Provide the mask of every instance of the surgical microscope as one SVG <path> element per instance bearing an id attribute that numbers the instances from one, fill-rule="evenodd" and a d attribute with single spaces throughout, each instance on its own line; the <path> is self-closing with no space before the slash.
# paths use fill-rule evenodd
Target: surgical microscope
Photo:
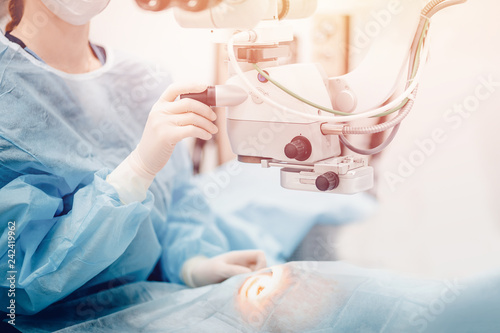
<path id="1" fill-rule="evenodd" d="M 293 30 L 289 20 L 311 17 L 318 8 L 318 0 L 136 0 L 139 6 L 147 10 L 158 11 L 173 7 L 176 20 L 181 27 L 211 29 L 215 42 L 227 44 L 230 79 L 223 85 L 209 87 L 204 93 L 184 95 L 180 98 L 194 98 L 210 106 L 227 107 L 227 127 L 232 150 L 241 162 L 261 164 L 263 168 L 281 167 L 281 186 L 288 189 L 345 194 L 352 194 L 368 190 L 374 186 L 374 173 L 367 156 L 379 153 L 389 145 L 396 135 L 402 122 L 408 115 L 414 104 L 423 68 L 429 52 L 428 34 L 431 16 L 445 8 L 468 0 L 432 0 L 423 5 L 421 0 L 400 0 L 401 12 L 392 18 L 390 25 L 381 30 L 364 59 L 353 71 L 341 76 L 329 78 L 319 64 L 298 63 L 280 66 L 279 59 L 287 56 L 290 51 L 286 43 L 293 40 Z M 362 149 L 355 146 L 347 139 L 347 135 L 366 135 L 390 131 L 386 141 L 373 149 Z M 358 120 L 383 117 L 384 121 L 374 126 L 357 126 L 351 123 Z M 259 137 L 266 137 L 269 144 L 259 145 L 251 144 Z M 342 155 L 342 144 L 357 155 Z"/>

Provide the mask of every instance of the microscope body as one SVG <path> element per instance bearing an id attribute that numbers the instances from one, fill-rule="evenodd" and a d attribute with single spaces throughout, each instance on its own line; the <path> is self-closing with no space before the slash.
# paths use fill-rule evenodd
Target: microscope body
<path id="1" fill-rule="evenodd" d="M 416 1 L 405 4 L 402 15 L 395 15 L 389 24 L 373 42 L 369 53 L 358 67 L 346 75 L 329 78 L 318 64 L 296 64 L 280 66 L 278 60 L 289 53 L 282 43 L 293 40 L 293 30 L 283 18 L 301 18 L 311 16 L 317 8 L 317 1 L 293 0 L 222 1 L 220 5 L 203 12 L 174 11 L 176 19 L 181 26 L 188 28 L 212 28 L 215 41 L 224 43 L 239 31 L 251 31 L 255 38 L 250 41 L 237 41 L 231 48 L 236 57 L 232 65 L 226 86 L 236 88 L 239 102 L 213 106 L 227 106 L 227 127 L 231 148 L 241 162 L 258 163 L 265 167 L 281 167 L 281 185 L 285 188 L 310 191 L 351 194 L 368 190 L 373 187 L 373 168 L 368 165 L 368 158 L 364 156 L 342 156 L 339 135 L 323 134 L 322 125 L 328 122 L 315 119 L 311 116 L 336 117 L 308 104 L 304 103 L 302 99 L 349 114 L 356 114 L 384 104 L 394 93 L 404 70 L 412 40 L 419 21 L 420 4 Z M 251 65 L 256 64 L 270 77 L 300 97 L 295 97 L 269 81 Z M 277 104 L 299 112 L 290 113 L 276 107 Z M 380 66 L 382 54 L 390 59 Z M 264 100 L 261 96 L 273 100 L 274 106 Z"/>
<path id="2" fill-rule="evenodd" d="M 373 185 L 373 171 L 365 157 L 341 156 L 341 149 L 338 136 L 324 135 L 321 130 L 322 122 L 308 119 L 276 109 L 268 105 L 257 96 L 251 93 L 243 104 L 227 107 L 227 127 L 232 149 L 241 162 L 258 163 L 265 167 L 281 167 L 281 185 L 285 188 L 299 190 L 352 194 L 370 189 Z M 317 64 L 293 64 L 282 66 L 264 68 L 266 72 L 279 82 L 285 82 L 288 88 L 299 93 L 303 97 L 320 105 L 327 105 L 331 104 L 327 87 L 328 79 Z M 321 115 L 325 112 L 300 102 L 269 82 L 256 71 L 249 71 L 244 74 L 262 93 L 281 104 L 306 114 Z M 244 84 L 236 75 L 227 80 L 227 84 L 244 88 Z"/>

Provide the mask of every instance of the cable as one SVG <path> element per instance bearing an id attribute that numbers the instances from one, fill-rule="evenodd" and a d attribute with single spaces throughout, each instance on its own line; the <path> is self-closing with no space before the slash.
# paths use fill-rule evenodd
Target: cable
<path id="1" fill-rule="evenodd" d="M 410 58 L 408 70 L 408 77 L 411 77 L 415 71 L 416 59 L 418 55 L 418 49 L 423 36 L 426 37 L 429 27 L 430 21 L 428 17 L 422 16 L 417 29 L 417 32 L 412 43 L 410 50 Z"/>
<path id="2" fill-rule="evenodd" d="M 349 113 L 338 111 L 319 105 L 300 96 L 284 86 L 275 80 L 256 64 L 253 64 L 255 70 L 259 72 L 264 78 L 283 91 L 289 95 L 302 102 L 313 107 L 323 111 L 332 113 L 338 115 L 347 116 L 352 115 Z"/>
<path id="3" fill-rule="evenodd" d="M 390 103 L 382 107 L 373 110 L 347 116 L 331 117 L 333 116 L 321 116 L 308 114 L 289 108 L 278 103 L 266 96 L 252 84 L 242 71 L 237 62 L 234 50 L 234 42 L 238 41 L 245 42 L 250 42 L 256 39 L 255 32 L 244 31 L 235 35 L 228 41 L 228 56 L 233 69 L 239 77 L 247 86 L 251 91 L 254 94 L 268 104 L 279 110 L 297 115 L 303 118 L 317 121 L 332 122 L 336 123 L 341 122 L 352 121 L 371 117 L 393 109 L 400 105 L 413 91 L 418 84 L 419 79 L 423 71 L 423 66 L 419 66 L 415 76 L 410 85 L 401 96 Z M 424 52 L 421 53 L 420 59 L 421 61 L 426 58 L 429 50 L 427 43 L 424 46 Z"/>
<path id="4" fill-rule="evenodd" d="M 416 88 L 414 92 L 414 97 L 409 99 L 408 103 L 404 106 L 399 115 L 390 121 L 378 125 L 367 127 L 352 127 L 346 126 L 342 129 L 342 133 L 339 135 L 339 139 L 347 148 L 356 153 L 363 155 L 374 155 L 379 153 L 389 145 L 394 139 L 400 127 L 401 123 L 406 117 L 412 109 L 418 88 Z M 345 136 L 345 134 L 358 134 L 379 133 L 391 128 L 393 128 L 388 138 L 380 145 L 371 149 L 362 149 L 356 147 L 349 142 Z M 325 135 L 325 129 L 322 125 L 322 131 Z"/>
<path id="5" fill-rule="evenodd" d="M 413 41 L 410 54 L 416 55 L 416 51 L 418 47 L 418 42 L 419 36 L 426 34 L 429 27 L 430 19 L 438 12 L 448 7 L 455 5 L 462 4 L 467 2 L 467 0 L 442 0 L 434 3 L 434 7 L 430 6 L 431 2 L 422 10 L 421 15 L 422 17 L 417 30 L 414 41 Z M 409 76 L 413 72 L 414 64 L 414 59 L 410 59 Z"/>
<path id="6" fill-rule="evenodd" d="M 448 2 L 444 3 L 442 3 L 438 5 L 428 12 L 426 16 L 431 17 L 435 15 L 438 12 L 445 8 L 455 5 L 462 4 L 467 2 L 467 0 L 448 0 Z"/>
<path id="7" fill-rule="evenodd" d="M 383 132 L 401 123 L 407 116 L 410 112 L 413 107 L 415 98 L 418 91 L 418 87 L 414 92 L 414 95 L 410 97 L 408 101 L 401 110 L 401 111 L 397 116 L 390 120 L 381 124 L 375 125 L 374 126 L 356 127 L 347 126 L 347 125 L 342 126 L 330 124 L 322 124 L 321 129 L 323 134 L 328 135 L 338 135 L 361 134 L 373 134 Z"/>
<path id="8" fill-rule="evenodd" d="M 374 155 L 379 153 L 387 147 L 394 139 L 398 132 L 401 125 L 402 124 L 396 124 L 398 125 L 394 126 L 389 136 L 383 143 L 376 147 L 371 149 L 364 149 L 358 148 L 352 145 L 347 139 L 344 135 L 339 135 L 339 139 L 344 146 L 345 146 L 352 151 L 358 154 L 365 155 Z"/>
<path id="9" fill-rule="evenodd" d="M 354 114 L 339 111 L 326 107 L 321 106 L 316 103 L 312 102 L 307 99 L 300 96 L 284 86 L 280 83 L 275 80 L 268 74 L 256 64 L 253 64 L 255 70 L 259 72 L 264 78 L 286 93 L 298 100 L 308 105 L 323 111 L 342 116 L 351 116 Z M 428 21 L 421 29 L 417 29 L 417 33 L 414 42 L 418 41 L 417 47 L 414 53 L 410 55 L 410 61 L 414 65 L 410 67 L 410 71 L 409 82 L 413 81 L 416 74 L 414 69 L 417 61 L 416 59 L 419 58 L 420 52 L 420 48 L 423 44 L 426 34 L 428 27 Z M 385 112 L 372 116 L 373 117 L 381 117 L 386 116 L 400 110 L 408 101 L 408 98 L 405 98 L 399 105 Z"/>
<path id="10" fill-rule="evenodd" d="M 423 16 L 428 16 L 429 18 L 435 14 L 437 12 L 447 7 L 467 2 L 467 0 L 432 0 L 426 5 L 422 11 Z M 444 6 L 440 7 L 442 5 Z"/>
<path id="11" fill-rule="evenodd" d="M 344 112 L 333 110 L 329 108 L 319 105 L 307 99 L 300 96 L 282 85 L 271 77 L 262 69 L 256 64 L 253 64 L 254 68 L 267 80 L 286 93 L 300 101 L 308 105 L 323 111 L 332 113 L 336 115 L 346 116 L 350 116 L 353 114 Z M 383 113 L 373 116 L 374 117 L 381 117 L 389 115 L 395 112 L 400 110 L 408 101 L 408 96 L 400 104 L 394 108 Z"/>

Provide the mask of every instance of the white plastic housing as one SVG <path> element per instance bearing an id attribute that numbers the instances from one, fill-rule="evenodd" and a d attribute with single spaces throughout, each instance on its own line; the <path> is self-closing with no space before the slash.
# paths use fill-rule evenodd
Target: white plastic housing
<path id="1" fill-rule="evenodd" d="M 311 16 L 315 13 L 318 6 L 318 0 L 283 0 L 279 8 L 282 6 L 286 6 L 286 13 L 283 19 L 299 19 L 306 18 Z"/>
<path id="2" fill-rule="evenodd" d="M 343 175 L 339 175 L 339 186 L 334 190 L 323 192 L 324 193 L 353 194 L 369 190 L 373 187 L 373 168 L 368 166 L 352 170 Z M 281 173 L 281 186 L 288 189 L 317 192 L 319 191 L 316 187 L 315 183 L 316 179 L 321 174 L 315 174 L 293 169 L 282 168 Z"/>
<path id="3" fill-rule="evenodd" d="M 341 151 L 340 144 L 337 136 L 326 136 L 321 133 L 320 122 L 307 124 L 303 123 L 290 123 L 267 121 L 248 121 L 228 119 L 227 126 L 228 134 L 233 152 L 240 156 L 254 157 L 271 159 L 299 164 L 309 164 L 332 157 L 340 155 Z M 287 157 L 284 152 L 285 146 L 298 136 L 306 137 L 310 141 L 312 148 L 312 152 L 310 158 L 301 162 Z"/>
<path id="4" fill-rule="evenodd" d="M 261 21 L 267 18 L 271 4 L 269 0 L 255 0 L 229 1 L 225 0 L 220 4 L 208 10 L 197 12 L 191 12 L 182 10 L 178 8 L 174 9 L 174 16 L 179 25 L 184 28 L 198 28 L 221 29 L 252 29 Z"/>
<path id="5" fill-rule="evenodd" d="M 289 65 L 276 67 L 269 67 L 264 69 L 273 79 L 282 84 L 292 91 L 313 102 L 320 105 L 331 107 L 331 101 L 325 84 L 326 76 L 320 67 L 315 64 L 293 64 Z M 230 85 L 235 85 L 240 87 L 246 91 L 251 96 L 242 104 L 228 109 L 227 115 L 228 119 L 238 120 L 259 121 L 272 121 L 292 123 L 310 123 L 314 122 L 297 115 L 278 110 L 261 101 L 259 97 L 255 96 L 241 79 L 237 76 L 233 76 L 226 83 Z M 251 83 L 267 96 L 280 104 L 304 113 L 316 115 L 320 114 L 324 115 L 328 114 L 299 101 L 269 82 L 261 82 L 257 71 L 253 70 L 245 73 L 245 75 Z"/>
<path id="6" fill-rule="evenodd" d="M 246 85 L 242 83 L 239 77 L 235 76 L 228 80 L 227 84 L 239 86 L 251 95 L 244 103 L 227 109 L 228 133 L 233 151 L 236 155 L 276 159 L 280 161 L 309 164 L 332 157 L 337 156 L 341 153 L 338 137 L 323 135 L 320 128 L 321 122 L 312 121 L 293 114 L 287 113 L 270 106 L 251 93 Z M 317 66 L 313 64 L 295 64 L 285 66 L 265 68 L 270 76 L 301 96 L 320 105 L 329 106 L 330 100 L 325 83 L 325 77 Z M 269 82 L 260 82 L 257 70 L 244 73 L 252 83 L 266 95 L 281 104 L 307 114 L 323 114 L 325 113 L 303 103 L 284 92 Z M 298 136 L 306 137 L 312 145 L 312 154 L 306 161 L 299 161 L 287 158 L 284 152 L 285 146 Z"/>

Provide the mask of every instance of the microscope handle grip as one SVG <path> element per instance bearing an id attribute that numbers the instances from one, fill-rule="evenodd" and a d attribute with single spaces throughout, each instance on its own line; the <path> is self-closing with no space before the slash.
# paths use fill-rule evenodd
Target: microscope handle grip
<path id="1" fill-rule="evenodd" d="M 246 101 L 248 97 L 248 93 L 240 87 L 233 85 L 219 85 L 215 86 L 209 86 L 205 91 L 200 93 L 196 93 L 184 94 L 180 96 L 181 99 L 186 98 L 190 98 L 196 100 L 209 106 L 220 107 L 227 107 L 240 105 Z"/>
<path id="2" fill-rule="evenodd" d="M 209 106 L 216 106 L 216 96 L 215 87 L 213 86 L 209 86 L 206 90 L 200 93 L 195 93 L 183 94 L 179 97 L 182 99 L 188 98 L 196 100 L 200 102 Z"/>

